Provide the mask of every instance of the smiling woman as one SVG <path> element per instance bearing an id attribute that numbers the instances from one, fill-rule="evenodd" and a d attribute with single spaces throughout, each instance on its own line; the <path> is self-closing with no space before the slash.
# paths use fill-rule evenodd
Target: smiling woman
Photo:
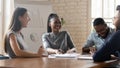
<path id="1" fill-rule="evenodd" d="M 11 20 L 11 22 L 9 26 L 9 28 L 5 35 L 4 42 L 4 47 L 5 51 L 9 56 L 11 58 L 20 58 L 18 57 L 22 58 L 26 58 L 30 57 L 28 58 L 33 57 L 42 57 L 43 49 L 40 47 L 37 53 L 33 53 L 28 51 L 25 51 L 27 50 L 23 47 L 28 45 L 26 43 L 24 40 L 23 35 L 21 31 L 23 28 L 27 27 L 27 25 L 30 20 L 30 18 L 28 12 L 26 8 L 19 7 L 18 6 L 15 10 Z"/>
<path id="2" fill-rule="evenodd" d="M 47 27 L 48 31 L 47 29 L 48 33 L 43 34 L 42 39 L 44 48 L 45 48 L 49 55 L 50 54 L 55 54 L 68 53 L 72 53 L 76 52 L 76 49 L 73 43 L 71 38 L 70 37 L 70 36 L 67 31 L 60 31 L 61 27 L 62 27 L 61 22 L 58 15 L 54 13 L 51 13 L 48 18 L 47 26 L 48 28 Z"/>

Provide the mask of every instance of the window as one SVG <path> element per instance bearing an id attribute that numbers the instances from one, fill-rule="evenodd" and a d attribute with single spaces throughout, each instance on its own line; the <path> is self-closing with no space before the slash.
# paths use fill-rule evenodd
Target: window
<path id="1" fill-rule="evenodd" d="M 1 1 L 3 0 L 0 0 L 0 15 L 1 13 L 1 9 L 2 11 L 1 6 L 2 6 L 1 3 L 2 5 Z"/>
<path id="2" fill-rule="evenodd" d="M 0 25 L 1 23 L 0 28 L 0 54 L 4 53 L 3 52 L 3 43 L 2 45 L 3 41 L 3 36 L 6 31 L 7 28 L 10 22 L 12 12 L 14 5 L 14 0 L 0 0 Z"/>
<path id="3" fill-rule="evenodd" d="M 2 6 L 3 8 L 2 4 L 2 0 L 0 0 L 0 25 L 1 23 L 0 28 L 0 46 L 2 42 L 2 11 L 3 13 Z M 0 54 L 2 51 L 1 52 L 2 48 L 0 47 Z"/>
<path id="4" fill-rule="evenodd" d="M 91 16 L 92 20 L 93 20 L 98 17 L 100 17 L 105 18 L 103 19 L 107 22 L 108 26 L 112 27 L 113 29 L 114 27 L 112 23 L 112 19 L 114 16 L 115 10 L 116 12 L 116 7 L 120 2 L 120 0 L 91 0 Z"/>
<path id="5" fill-rule="evenodd" d="M 2 12 L 1 14 L 2 10 L 1 5 L 2 7 L 1 2 L 1 0 L 0 1 L 0 25 L 1 23 L 2 22 L 1 19 L 2 21 L 1 16 Z M 0 26 L 0 27 L 1 27 L 2 26 Z M 1 30 L 1 29 L 0 28 L 0 30 Z M 0 33 L 1 33 L 1 32 L 0 31 Z"/>

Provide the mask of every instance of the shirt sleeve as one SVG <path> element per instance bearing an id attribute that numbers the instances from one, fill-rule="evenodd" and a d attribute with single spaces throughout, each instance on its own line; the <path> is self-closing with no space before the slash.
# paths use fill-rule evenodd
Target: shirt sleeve
<path id="1" fill-rule="evenodd" d="M 66 32 L 67 38 L 67 43 L 70 49 L 74 48 L 75 47 L 71 38 L 69 34 Z"/>
<path id="2" fill-rule="evenodd" d="M 94 38 L 93 34 L 94 36 L 94 33 L 91 33 L 88 37 L 86 42 L 85 43 L 83 47 L 90 47 L 94 45 L 93 36 Z"/>
<path id="3" fill-rule="evenodd" d="M 44 34 L 42 36 L 42 40 L 43 46 L 45 49 L 48 48 L 50 48 L 50 45 L 48 41 L 47 36 L 48 35 Z"/>
<path id="4" fill-rule="evenodd" d="M 96 52 L 93 56 L 93 60 L 96 62 L 99 62 L 109 60 L 111 59 L 111 54 L 113 54 L 117 51 L 119 51 L 120 47 L 120 31 L 118 32 L 117 32 L 111 36 L 110 40 L 106 41 L 103 45 L 103 47 Z"/>

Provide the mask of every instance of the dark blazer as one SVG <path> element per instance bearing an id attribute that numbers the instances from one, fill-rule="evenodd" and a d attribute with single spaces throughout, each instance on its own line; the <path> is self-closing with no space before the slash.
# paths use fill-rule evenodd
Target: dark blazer
<path id="1" fill-rule="evenodd" d="M 100 62 L 104 61 L 112 59 L 111 58 L 111 54 L 116 55 L 116 51 L 118 54 L 117 56 L 119 56 L 120 48 L 120 30 L 117 30 L 111 37 L 108 41 L 104 42 L 106 43 L 102 45 L 104 46 L 93 55 L 93 60 L 96 62 Z"/>

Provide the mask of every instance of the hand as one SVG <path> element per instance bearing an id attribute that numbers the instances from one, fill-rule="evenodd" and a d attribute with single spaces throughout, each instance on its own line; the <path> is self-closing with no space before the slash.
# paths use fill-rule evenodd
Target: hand
<path id="1" fill-rule="evenodd" d="M 71 50 L 68 50 L 67 53 L 72 53 Z"/>
<path id="2" fill-rule="evenodd" d="M 70 49 L 66 52 L 69 53 L 75 53 L 76 52 L 76 48 L 71 48 L 73 49 Z"/>
<path id="3" fill-rule="evenodd" d="M 94 54 L 96 52 L 96 48 L 94 47 L 89 47 L 90 51 L 90 54 Z"/>
<path id="4" fill-rule="evenodd" d="M 119 57 L 117 57 L 114 55 L 110 55 L 112 60 L 119 59 Z"/>
<path id="5" fill-rule="evenodd" d="M 68 50 L 67 53 L 74 53 L 74 51 Z"/>
<path id="6" fill-rule="evenodd" d="M 55 53 L 58 54 L 63 54 L 61 50 L 56 50 Z"/>
<path id="7" fill-rule="evenodd" d="M 38 54 L 42 56 L 45 51 L 44 50 L 43 46 L 40 46 L 39 51 L 38 49 Z"/>

